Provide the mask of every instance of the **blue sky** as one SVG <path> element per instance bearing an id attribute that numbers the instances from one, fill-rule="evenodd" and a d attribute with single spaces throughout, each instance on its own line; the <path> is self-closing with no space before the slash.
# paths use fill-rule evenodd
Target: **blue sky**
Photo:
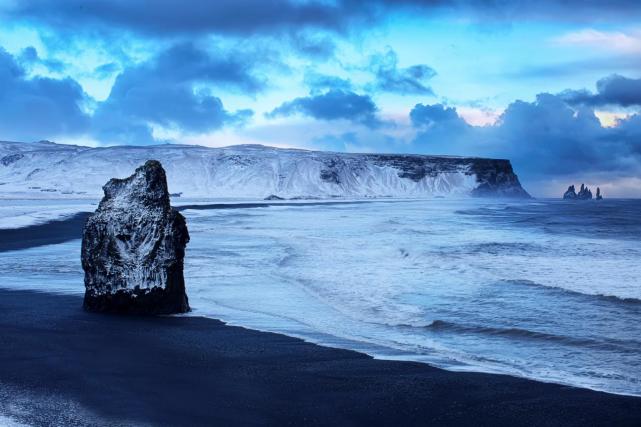
<path id="1" fill-rule="evenodd" d="M 90 145 L 184 143 L 217 146 L 245 143 L 339 151 L 429 153 L 510 158 L 528 189 L 536 195 L 556 195 L 573 181 L 600 185 L 608 195 L 641 197 L 641 5 L 632 1 L 486 1 L 285 0 L 157 1 L 0 0 L 0 140 L 43 140 Z"/>

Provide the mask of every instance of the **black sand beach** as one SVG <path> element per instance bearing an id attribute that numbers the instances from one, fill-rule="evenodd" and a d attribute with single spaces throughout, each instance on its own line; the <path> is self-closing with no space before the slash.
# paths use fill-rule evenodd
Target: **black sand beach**
<path id="1" fill-rule="evenodd" d="M 216 320 L 194 317 L 122 317 L 84 313 L 81 308 L 81 298 L 22 291 L 0 290 L 0 389 L 6 389 L 0 401 L 0 413 L 13 414 L 21 421 L 36 425 L 326 425 L 585 425 L 641 426 L 641 399 L 491 374 L 449 372 L 418 363 L 375 360 L 359 353 L 322 347 L 284 336 L 228 326 Z"/>

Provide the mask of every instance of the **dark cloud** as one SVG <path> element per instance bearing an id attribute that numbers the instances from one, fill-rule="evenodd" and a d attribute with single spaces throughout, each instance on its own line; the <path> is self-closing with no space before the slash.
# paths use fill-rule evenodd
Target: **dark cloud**
<path id="1" fill-rule="evenodd" d="M 549 94 L 540 94 L 534 103 L 517 101 L 508 106 L 495 127 L 493 136 L 496 140 L 497 148 L 516 161 L 530 174 L 565 174 L 597 168 L 610 168 L 609 164 L 611 157 L 604 138 L 606 131 L 601 125 L 593 110 L 588 108 L 571 109 L 560 97 Z"/>
<path id="2" fill-rule="evenodd" d="M 117 78 L 107 100 L 97 103 L 86 95 L 74 79 L 29 78 L 23 65 L 42 61 L 34 49 L 24 49 L 17 59 L 0 49 L 0 134 L 3 139 L 34 140 L 83 135 L 91 136 L 103 143 L 149 144 L 158 142 L 152 133 L 152 126 L 156 125 L 183 133 L 203 133 L 226 126 L 241 125 L 253 115 L 252 110 L 226 111 L 222 102 L 212 91 L 220 87 L 252 94 L 260 90 L 264 85 L 262 80 L 253 75 L 249 62 L 241 62 L 231 53 L 224 53 L 214 56 L 191 44 L 181 44 L 172 47 L 146 62 L 125 69 Z M 112 62 L 99 66 L 94 75 L 111 74 L 120 68 Z M 95 112 L 91 116 L 81 108 L 85 104 L 95 104 Z"/>
<path id="3" fill-rule="evenodd" d="M 391 49 L 382 54 L 373 55 L 370 59 L 370 63 L 367 69 L 374 73 L 376 79 L 371 89 L 387 92 L 397 93 L 403 95 L 434 95 L 432 89 L 427 85 L 427 81 L 436 75 L 435 70 L 426 65 L 416 65 L 405 68 L 398 68 L 398 55 Z"/>
<path id="4" fill-rule="evenodd" d="M 98 27 L 119 28 L 152 35 L 167 35 L 203 33 L 229 34 L 236 35 L 260 34 L 289 31 L 293 28 L 317 28 L 333 30 L 341 30 L 353 18 L 368 12 L 358 12 L 354 5 L 335 4 L 319 0 L 300 1 L 294 0 L 219 0 L 215 1 L 203 0 L 156 0 L 152 2 L 141 0 L 59 0 L 53 2 L 46 0 L 21 0 L 8 9 L 8 13 L 14 17 L 37 21 L 59 29 L 67 27 L 89 29 Z"/>
<path id="5" fill-rule="evenodd" d="M 462 151 L 462 148 L 457 148 L 458 145 L 465 145 L 468 136 L 471 131 L 472 127 L 465 122 L 458 114 L 455 108 L 445 106 L 441 104 L 428 105 L 418 104 L 410 111 L 410 120 L 412 124 L 418 131 L 418 135 L 415 142 L 417 146 L 411 148 L 422 152 L 430 152 L 428 147 L 435 149 L 430 153 L 441 154 L 450 154 Z"/>
<path id="6" fill-rule="evenodd" d="M 348 71 L 365 71 L 374 74 L 375 81 L 361 87 L 367 91 L 372 92 L 389 92 L 404 95 L 434 95 L 432 89 L 425 83 L 437 73 L 433 69 L 425 65 L 416 65 L 405 68 L 398 68 L 398 55 L 389 48 L 385 53 L 372 55 L 367 66 L 363 67 L 344 67 Z M 313 71 L 308 71 L 305 75 L 305 83 L 314 95 L 327 90 L 353 91 L 355 86 L 351 80 L 335 76 L 323 74 Z"/>
<path id="7" fill-rule="evenodd" d="M 537 2 L 522 0 L 511 1 L 489 0 L 372 0 L 365 4 L 360 0 L 338 0 L 334 1 L 318 0 L 216 0 L 156 0 L 152 2 L 144 0 L 21 0 L 4 5 L 4 12 L 11 19 L 23 19 L 45 24 L 59 31 L 85 29 L 89 31 L 122 29 L 155 36 L 206 33 L 240 35 L 271 34 L 297 31 L 304 28 L 312 28 L 340 32 L 384 19 L 391 13 L 409 11 L 414 14 L 419 13 L 431 14 L 444 11 L 476 17 L 479 22 L 523 19 L 591 21 L 605 22 L 617 19 L 632 20 L 641 17 L 641 4 L 635 0 L 542 0 Z"/>
<path id="8" fill-rule="evenodd" d="M 71 79 L 55 79 L 39 77 L 28 78 L 22 65 L 11 55 L 0 47 L 0 118 L 0 134 L 3 139 L 29 140 L 52 139 L 59 136 L 77 135 L 85 131 L 89 127 L 90 117 L 80 108 L 87 98 L 79 84 Z M 28 49 L 25 54 L 33 60 L 37 60 L 37 52 Z M 25 55 L 24 50 L 21 58 Z"/>
<path id="9" fill-rule="evenodd" d="M 336 90 L 347 91 L 353 90 L 353 85 L 350 80 L 330 75 L 322 74 L 314 72 L 309 72 L 305 74 L 304 83 L 309 87 L 312 94 L 315 95 L 332 89 Z"/>
<path id="10" fill-rule="evenodd" d="M 614 0 L 610 1 L 594 0 L 542 0 L 536 1 L 520 0 L 373 0 L 386 12 L 396 10 L 409 9 L 414 13 L 443 10 L 457 13 L 476 18 L 477 22 L 482 23 L 490 21 L 538 20 L 549 21 L 596 22 L 606 22 L 616 20 L 626 20 L 633 21 L 641 16 L 641 4 L 635 0 Z M 358 0 L 343 2 L 353 4 L 358 3 Z"/>
<path id="11" fill-rule="evenodd" d="M 268 117 L 289 116 L 296 114 L 300 114 L 322 120 L 338 120 L 342 119 L 365 125 L 372 128 L 380 126 L 381 122 L 376 115 L 378 108 L 372 99 L 367 95 L 360 95 L 350 91 L 336 89 L 332 89 L 322 94 L 312 95 L 308 97 L 301 97 L 285 103 L 275 109 L 267 115 Z"/>
<path id="12" fill-rule="evenodd" d="M 150 124 L 154 124 L 188 133 L 206 132 L 230 125 L 242 123 L 253 114 L 249 109 L 231 113 L 224 108 L 221 100 L 212 94 L 209 85 L 237 88 L 251 93 L 261 89 L 263 83 L 254 77 L 247 65 L 225 56 L 215 57 L 191 44 L 181 44 L 171 48 L 149 61 L 138 66 L 128 68 L 118 76 L 107 100 L 99 104 L 94 116 L 94 131 L 100 140 L 106 142 L 131 142 L 141 144 L 155 142 L 151 135 Z M 197 90 L 198 85 L 205 87 Z"/>
<path id="13" fill-rule="evenodd" d="M 641 116 L 635 115 L 621 121 L 617 127 L 607 128 L 602 127 L 592 108 L 584 106 L 573 107 L 567 104 L 561 96 L 549 94 L 539 94 L 534 102 L 516 101 L 509 105 L 495 125 L 479 127 L 464 125 L 454 109 L 438 105 L 429 106 L 417 105 L 410 115 L 413 124 L 419 131 L 413 145 L 414 149 L 421 152 L 505 158 L 511 159 L 517 170 L 527 178 L 542 179 L 546 177 L 554 177 L 602 172 L 628 174 L 638 173 L 641 165 Z"/>
<path id="14" fill-rule="evenodd" d="M 586 90 L 576 91 L 566 91 L 562 93 L 563 98 L 571 104 L 582 104 L 596 106 L 608 105 L 625 107 L 636 106 L 641 106 L 641 79 L 634 79 L 614 74 L 599 80 L 596 85 L 597 89 L 597 93 L 592 93 Z"/>
<path id="15" fill-rule="evenodd" d="M 320 60 L 326 60 L 334 56 L 336 48 L 334 40 L 328 35 L 320 33 L 303 32 L 296 34 L 291 37 L 291 46 L 301 55 Z"/>
<path id="16" fill-rule="evenodd" d="M 234 52 L 217 51 L 212 54 L 193 43 L 182 43 L 173 46 L 162 52 L 156 57 L 142 65 L 128 69 L 122 80 L 129 78 L 139 79 L 133 76 L 146 75 L 147 79 L 160 80 L 175 83 L 208 83 L 233 89 L 237 89 L 250 94 L 255 93 L 263 89 L 266 84 L 265 79 L 256 75 L 253 69 L 255 62 L 247 59 L 242 55 L 255 54 L 261 56 L 256 52 Z"/>
<path id="17" fill-rule="evenodd" d="M 420 128 L 446 125 L 449 126 L 467 126 L 466 122 L 458 115 L 456 108 L 445 106 L 441 104 L 428 105 L 418 104 L 410 111 L 410 119 L 414 127 Z"/>

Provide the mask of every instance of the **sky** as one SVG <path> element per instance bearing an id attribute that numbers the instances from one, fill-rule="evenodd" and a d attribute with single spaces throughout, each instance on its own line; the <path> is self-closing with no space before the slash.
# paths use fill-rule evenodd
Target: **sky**
<path id="1" fill-rule="evenodd" d="M 180 0 L 0 0 L 0 140 L 31 142 L 41 140 L 93 146 L 180 143 L 218 147 L 243 143 L 333 151 L 435 154 L 509 158 L 524 185 L 534 196 L 558 196 L 571 184 L 599 185 L 606 197 L 641 197 L 641 1 L 545 0 L 536 1 L 467 0 Z"/>

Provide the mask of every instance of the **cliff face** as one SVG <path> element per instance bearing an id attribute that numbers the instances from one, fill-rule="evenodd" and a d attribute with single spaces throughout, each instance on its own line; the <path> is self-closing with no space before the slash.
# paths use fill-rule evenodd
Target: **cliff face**
<path id="1" fill-rule="evenodd" d="M 84 306 L 88 311 L 150 314 L 163 314 L 184 312 L 189 310 L 183 275 L 183 259 L 189 236 L 184 217 L 170 206 L 165 173 L 158 161 L 148 161 L 131 176 L 125 179 L 112 179 L 103 187 L 105 195 L 95 213 L 89 217 L 84 229 L 81 255 L 86 287 Z"/>
<path id="2" fill-rule="evenodd" d="M 143 147 L 118 147 L 92 148 L 60 145 L 49 143 L 21 144 L 0 142 L 0 193 L 18 193 L 31 196 L 50 197 L 65 195 L 72 197 L 95 196 L 95 190 L 111 176 L 127 176 L 133 168 L 151 158 L 160 160 L 166 169 L 169 183 L 173 191 L 185 197 L 262 199 L 271 195 L 282 198 L 385 197 L 481 196 L 504 197 L 530 197 L 522 187 L 508 160 L 441 156 L 337 153 L 275 148 L 251 145 L 216 148 L 174 145 Z"/>
<path id="3" fill-rule="evenodd" d="M 530 198 L 530 196 L 522 187 L 517 176 L 514 172 L 511 164 L 509 160 L 497 159 L 474 159 L 471 168 L 472 172 L 476 175 L 479 186 L 473 190 L 472 195 L 477 196 L 511 197 L 520 198 Z"/>

